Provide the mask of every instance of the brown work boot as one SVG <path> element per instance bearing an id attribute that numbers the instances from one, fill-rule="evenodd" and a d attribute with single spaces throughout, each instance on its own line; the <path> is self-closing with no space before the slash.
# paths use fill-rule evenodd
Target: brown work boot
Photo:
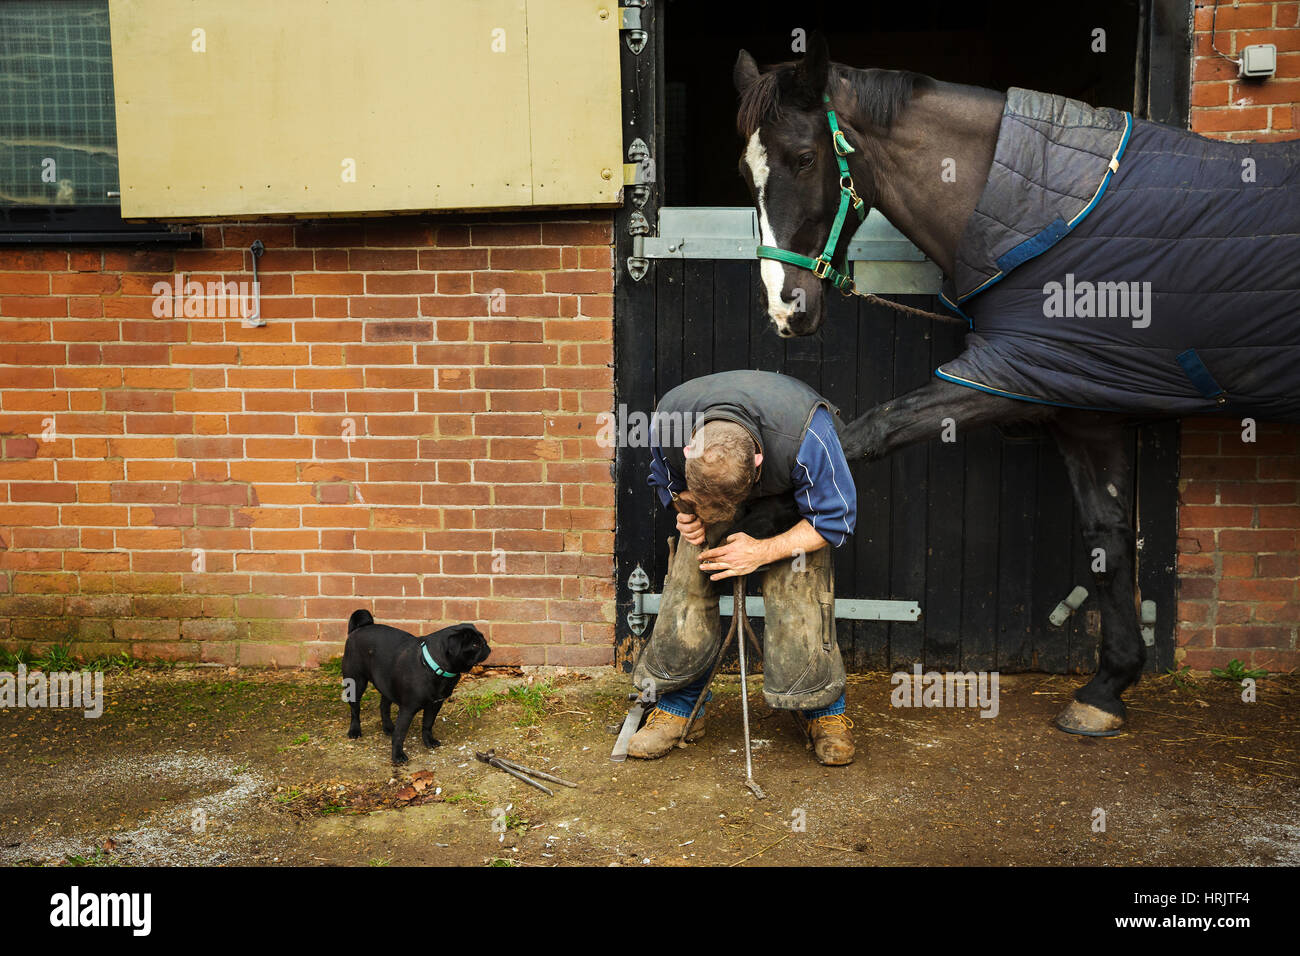
<path id="1" fill-rule="evenodd" d="M 664 756 L 674 748 L 688 719 L 671 714 L 656 707 L 650 713 L 643 727 L 629 739 L 628 756 L 640 759 L 654 759 Z M 702 738 L 705 732 L 705 719 L 703 714 L 699 714 L 686 741 L 693 742 Z"/>
<path id="2" fill-rule="evenodd" d="M 824 765 L 833 766 L 846 765 L 852 762 L 855 754 L 855 747 L 851 732 L 854 723 L 844 714 L 819 717 L 810 720 L 800 715 L 809 742 L 819 762 Z"/>

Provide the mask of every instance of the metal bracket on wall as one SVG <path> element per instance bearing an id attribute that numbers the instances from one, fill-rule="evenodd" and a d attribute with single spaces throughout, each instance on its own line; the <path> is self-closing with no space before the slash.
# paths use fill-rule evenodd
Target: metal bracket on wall
<path id="1" fill-rule="evenodd" d="M 250 251 L 253 257 L 253 285 L 255 300 L 253 314 L 245 318 L 245 324 L 249 327 L 263 327 L 267 324 L 260 312 L 260 281 L 258 275 L 258 262 L 265 251 L 264 243 L 260 239 L 254 241 L 250 247 Z"/>
<path id="2" fill-rule="evenodd" d="M 877 620 L 915 623 L 921 619 L 921 609 L 918 602 L 912 601 L 836 598 L 834 618 L 844 620 Z M 632 595 L 632 608 L 626 617 L 633 635 L 639 636 L 645 632 L 648 617 L 658 613 L 662 598 L 660 593 L 647 593 L 651 582 L 639 563 L 628 578 L 628 587 Z M 762 596 L 746 596 L 745 609 L 748 616 L 755 618 L 765 616 Z M 730 596 L 722 596 L 718 605 L 721 616 L 732 616 L 735 600 Z"/>
<path id="3" fill-rule="evenodd" d="M 638 55 L 644 49 L 647 39 L 647 34 L 643 27 L 641 14 L 643 9 L 648 5 L 649 0 L 624 0 L 625 5 L 619 7 L 620 25 L 620 30 L 626 33 L 625 42 L 629 49 L 634 55 Z"/>

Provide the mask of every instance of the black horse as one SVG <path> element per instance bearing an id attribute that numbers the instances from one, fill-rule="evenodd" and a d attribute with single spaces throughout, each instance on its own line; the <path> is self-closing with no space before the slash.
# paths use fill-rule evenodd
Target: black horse
<path id="1" fill-rule="evenodd" d="M 754 196 L 761 227 L 761 283 L 767 311 L 781 336 L 813 334 L 823 320 L 826 286 L 853 291 L 842 264 L 857 219 L 874 206 L 950 277 L 960 271 L 968 227 L 998 158 L 1007 95 L 900 72 L 854 69 L 830 62 L 824 40 L 814 36 L 805 59 L 760 71 L 750 55 L 742 50 L 733 73 L 740 100 L 738 129 L 745 144 L 739 167 Z M 843 445 L 850 458 L 873 460 L 938 435 L 946 418 L 963 427 L 1036 421 L 1051 434 L 1065 459 L 1088 548 L 1103 558 L 1094 567 L 1103 632 L 1098 671 L 1059 715 L 1056 726 L 1067 732 L 1097 736 L 1117 734 L 1127 718 L 1121 694 L 1138 679 L 1146 657 L 1136 612 L 1132 463 L 1125 431 L 1138 418 L 1176 417 L 1194 410 L 1259 411 L 1261 417 L 1292 419 L 1298 388 L 1278 402 L 1241 406 L 1209 391 L 1172 399 L 1119 396 L 1098 411 L 1092 402 L 1039 401 L 1008 388 L 985 389 L 954 374 L 875 407 L 847 427 Z M 1272 316 L 1264 326 L 1276 339 L 1262 344 L 1239 377 L 1249 379 L 1251 365 L 1278 350 L 1295 359 L 1300 330 L 1290 290 L 1290 323 Z M 1299 151 L 1289 146 L 1256 150 L 1260 163 L 1279 166 L 1280 194 L 1297 201 Z M 1178 135 L 1213 149 L 1242 149 L 1148 123 L 1115 112 L 1114 137 Z M 1060 242 L 1039 261 L 1035 295 L 1043 289 L 1042 262 L 1087 264 L 1088 238 L 1054 236 Z M 1259 266 L 1275 288 L 1300 289 L 1295 263 L 1264 262 Z M 1085 367 L 1095 352 L 1065 345 L 1052 352 Z M 1082 387 L 1108 372 L 1084 369 L 1074 381 Z M 1032 359 L 1013 360 L 1009 373 L 1031 372 Z M 1000 318 L 976 311 L 975 330 Z M 1099 325 L 1075 321 L 1066 337 Z M 1106 180 L 1119 165 L 1101 156 Z M 1223 158 L 1236 166 L 1237 152 Z"/>

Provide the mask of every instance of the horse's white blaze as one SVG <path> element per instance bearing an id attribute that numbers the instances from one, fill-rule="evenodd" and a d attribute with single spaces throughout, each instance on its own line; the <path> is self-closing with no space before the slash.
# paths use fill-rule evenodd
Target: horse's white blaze
<path id="1" fill-rule="evenodd" d="M 780 248 L 772 229 L 766 212 L 765 191 L 770 172 L 766 151 L 760 140 L 760 131 L 756 130 L 751 136 L 747 144 L 745 158 L 754 182 L 761 243 L 776 248 Z M 778 260 L 760 259 L 760 272 L 767 294 L 770 317 L 783 332 L 794 312 L 794 303 L 786 302 L 782 296 L 785 276 L 783 266 Z"/>

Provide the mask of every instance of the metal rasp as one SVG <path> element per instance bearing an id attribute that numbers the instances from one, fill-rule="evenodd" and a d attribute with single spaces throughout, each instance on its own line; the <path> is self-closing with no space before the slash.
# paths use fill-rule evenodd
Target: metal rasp
<path id="1" fill-rule="evenodd" d="M 644 714 L 645 704 L 638 695 L 633 695 L 634 703 L 630 708 L 623 724 L 610 757 L 612 762 L 622 762 L 626 760 L 631 737 L 636 733 Z"/>

